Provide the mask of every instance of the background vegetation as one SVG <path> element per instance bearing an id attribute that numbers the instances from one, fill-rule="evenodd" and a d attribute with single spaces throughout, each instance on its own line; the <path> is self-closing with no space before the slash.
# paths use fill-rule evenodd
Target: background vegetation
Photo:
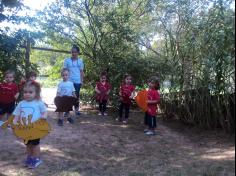
<path id="1" fill-rule="evenodd" d="M 20 17 L 16 16 L 14 12 L 24 7 L 21 1 L 12 0 L 10 1 L 1 1 L 0 21 L 10 20 L 16 23 L 22 22 L 37 26 L 41 29 L 36 33 L 25 31 L 18 31 L 10 34 L 7 29 L 1 29 L 0 60 L 0 69 L 2 73 L 5 69 L 12 68 L 23 74 L 26 66 L 24 59 L 24 50 L 19 47 L 28 39 L 32 40 L 32 45 L 36 44 L 57 49 L 70 50 L 72 44 L 77 43 L 81 49 L 81 58 L 85 61 L 86 75 L 84 87 L 86 91 L 84 97 L 91 97 L 95 83 L 98 79 L 100 72 L 107 71 L 113 88 L 113 100 L 115 100 L 122 77 L 127 72 L 133 76 L 135 84 L 142 88 L 151 75 L 159 75 L 162 88 L 162 93 L 183 92 L 178 96 L 168 95 L 163 96 L 163 106 L 168 107 L 175 106 L 179 109 L 183 108 L 185 113 L 190 114 L 187 119 L 180 116 L 176 117 L 188 123 L 205 124 L 204 127 L 222 127 L 225 122 L 232 124 L 235 120 L 231 117 L 234 113 L 228 100 L 222 105 L 222 99 L 212 97 L 213 108 L 220 108 L 220 112 L 213 115 L 209 120 L 213 121 L 215 125 L 206 124 L 204 118 L 193 116 L 188 104 L 195 103 L 193 107 L 201 106 L 203 110 L 211 108 L 200 103 L 205 101 L 205 97 L 224 95 L 233 96 L 235 89 L 235 18 L 234 1 L 228 0 L 105 0 L 83 0 L 79 1 L 73 0 L 57 0 L 34 18 Z M 59 71 L 62 66 L 63 60 L 67 55 L 37 51 L 31 51 L 31 61 L 36 65 L 41 75 L 49 75 L 43 86 L 55 86 L 59 77 Z M 186 101 L 187 97 L 194 98 L 185 93 L 191 90 L 198 90 L 196 96 L 203 97 L 198 101 Z M 225 112 L 230 112 L 230 120 L 226 117 Z M 172 104 L 175 100 L 178 104 Z M 202 110 L 200 114 L 205 114 Z M 234 127 L 229 129 L 234 131 Z M 170 84 L 162 84 L 164 82 Z"/>

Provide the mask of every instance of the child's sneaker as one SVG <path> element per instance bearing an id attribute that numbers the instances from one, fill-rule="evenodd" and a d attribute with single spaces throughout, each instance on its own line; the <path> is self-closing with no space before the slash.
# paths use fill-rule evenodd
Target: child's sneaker
<path id="1" fill-rule="evenodd" d="M 74 120 L 70 117 L 66 119 L 68 120 L 67 121 L 72 124 L 74 124 Z"/>
<path id="2" fill-rule="evenodd" d="M 65 112 L 63 116 L 66 117 L 70 116 L 69 115 L 69 112 Z"/>
<path id="3" fill-rule="evenodd" d="M 24 159 L 24 166 L 26 167 L 30 166 L 30 165 L 32 161 L 32 157 L 28 156 L 26 159 L 25 161 Z"/>
<path id="4" fill-rule="evenodd" d="M 99 111 L 98 116 L 102 116 L 102 113 L 100 112 Z"/>
<path id="5" fill-rule="evenodd" d="M 80 116 L 82 114 L 78 111 L 75 112 L 76 116 Z"/>
<path id="6" fill-rule="evenodd" d="M 124 121 L 123 119 L 123 124 L 127 124 L 128 122 L 128 120 L 126 118 Z"/>
<path id="7" fill-rule="evenodd" d="M 104 116 L 108 116 L 108 114 L 104 112 L 103 116 L 104 114 Z"/>
<path id="8" fill-rule="evenodd" d="M 33 169 L 36 168 L 41 164 L 42 164 L 42 160 L 41 160 L 38 158 L 32 158 L 32 162 L 30 163 L 29 168 Z"/>
<path id="9" fill-rule="evenodd" d="M 121 122 L 121 118 L 117 117 L 119 118 L 116 118 L 116 121 Z"/>
<path id="10" fill-rule="evenodd" d="M 145 134 L 149 136 L 155 135 L 155 132 L 151 131 L 147 131 Z"/>
<path id="11" fill-rule="evenodd" d="M 58 126 L 63 126 L 63 120 L 61 119 L 59 119 L 57 123 L 58 123 Z"/>
<path id="12" fill-rule="evenodd" d="M 146 133 L 150 130 L 148 129 L 146 129 L 145 128 L 144 133 Z"/>

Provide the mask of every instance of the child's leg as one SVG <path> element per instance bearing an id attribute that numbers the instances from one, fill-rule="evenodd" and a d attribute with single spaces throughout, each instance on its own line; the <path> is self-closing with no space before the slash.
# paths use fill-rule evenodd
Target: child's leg
<path id="1" fill-rule="evenodd" d="M 148 115 L 148 121 L 149 131 L 145 133 L 148 135 L 155 135 L 156 122 L 156 118 L 157 117 L 153 116 Z"/>
<path id="2" fill-rule="evenodd" d="M 123 111 L 124 105 L 121 101 L 119 108 L 119 120 L 122 120 Z"/>
<path id="3" fill-rule="evenodd" d="M 157 117 L 153 116 L 151 118 L 151 123 L 150 130 L 154 132 L 155 132 L 156 126 L 157 126 L 156 122 L 157 124 L 156 119 L 156 118 Z"/>
<path id="4" fill-rule="evenodd" d="M 31 144 L 27 144 L 26 149 L 27 157 L 32 157 L 33 155 L 33 146 Z"/>
<path id="5" fill-rule="evenodd" d="M 64 117 L 63 112 L 58 112 L 58 124 L 59 126 L 63 126 L 63 121 Z"/>
<path id="6" fill-rule="evenodd" d="M 40 144 L 32 146 L 32 153 L 34 158 L 39 158 L 40 156 Z"/>
<path id="7" fill-rule="evenodd" d="M 39 166 L 42 162 L 42 160 L 40 158 L 40 139 L 35 139 L 37 140 L 33 140 L 31 141 L 32 147 L 32 157 L 31 162 L 29 167 L 31 168 L 35 168 Z"/>
<path id="8" fill-rule="evenodd" d="M 103 106 L 102 102 L 99 101 L 99 115 L 101 115 L 103 111 Z"/>
<path id="9" fill-rule="evenodd" d="M 105 116 L 106 113 L 107 105 L 107 100 L 103 100 L 102 105 L 102 112 Z"/>
<path id="10" fill-rule="evenodd" d="M 1 114 L 0 117 L 0 121 L 3 121 L 4 117 L 4 114 Z"/>
<path id="11" fill-rule="evenodd" d="M 144 118 L 144 124 L 146 128 L 145 127 L 144 132 L 147 132 L 149 130 L 148 121 L 148 115 L 146 111 Z"/>
<path id="12" fill-rule="evenodd" d="M 125 104 L 125 120 L 127 121 L 129 117 L 130 105 L 129 104 Z"/>

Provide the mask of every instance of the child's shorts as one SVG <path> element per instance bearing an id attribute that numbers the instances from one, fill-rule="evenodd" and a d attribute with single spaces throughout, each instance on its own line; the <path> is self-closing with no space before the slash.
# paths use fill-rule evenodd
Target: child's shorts
<path id="1" fill-rule="evenodd" d="M 56 106 L 57 107 L 56 112 L 68 112 L 73 110 L 73 106 L 76 105 L 77 99 L 73 97 L 68 96 L 58 97 L 60 96 L 56 97 L 54 100 L 54 103 Z"/>
<path id="2" fill-rule="evenodd" d="M 6 113 L 10 114 L 14 111 L 15 107 L 15 102 L 11 102 L 13 103 L 5 104 L 1 104 L 0 102 L 0 115 L 2 115 Z"/>
<path id="3" fill-rule="evenodd" d="M 36 146 L 40 144 L 40 139 L 37 139 L 33 140 L 29 140 L 27 144 L 25 145 L 31 145 Z"/>
<path id="4" fill-rule="evenodd" d="M 156 117 L 154 116 L 152 116 L 147 113 L 145 113 L 144 122 L 144 124 L 148 126 L 150 128 L 156 128 L 157 124 Z"/>

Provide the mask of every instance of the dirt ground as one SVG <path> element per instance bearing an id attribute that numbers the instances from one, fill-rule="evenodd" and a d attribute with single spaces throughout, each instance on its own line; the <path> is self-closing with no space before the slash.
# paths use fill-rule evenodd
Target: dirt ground
<path id="1" fill-rule="evenodd" d="M 136 111 L 131 112 L 129 124 L 123 125 L 115 121 L 116 113 L 112 113 L 107 117 L 101 117 L 96 115 L 96 110 L 83 108 L 82 115 L 75 119 L 75 124 L 72 125 L 67 123 L 62 127 L 57 126 L 56 115 L 51 108 L 48 119 L 53 129 L 49 135 L 41 141 L 42 156 L 43 164 L 36 169 L 32 170 L 23 167 L 22 162 L 25 157 L 25 145 L 13 135 L 10 129 L 4 130 L 0 129 L 0 175 L 5 176 L 29 176 L 33 175 L 40 176 L 235 176 L 235 142 L 233 138 L 218 132 L 212 132 L 195 129 L 174 123 L 169 123 L 158 120 L 157 136 L 144 136 L 142 122 L 143 118 L 143 114 Z"/>

